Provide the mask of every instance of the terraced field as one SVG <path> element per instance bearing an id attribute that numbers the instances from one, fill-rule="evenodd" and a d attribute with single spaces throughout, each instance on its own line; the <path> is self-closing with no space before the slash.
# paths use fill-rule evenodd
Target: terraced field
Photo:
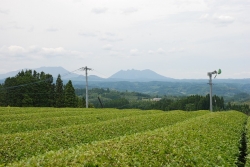
<path id="1" fill-rule="evenodd" d="M 140 110 L 95 109 L 75 109 L 65 108 L 61 109 L 47 108 L 15 108 L 8 107 L 4 108 L 0 108 L 0 166 L 237 166 L 243 162 L 239 162 L 241 141 L 243 135 L 246 131 L 246 126 L 247 116 L 237 111 L 218 112 L 212 113 L 208 111 L 195 111 L 191 112 L 177 111 L 166 112 L 155 110 L 144 111 Z"/>

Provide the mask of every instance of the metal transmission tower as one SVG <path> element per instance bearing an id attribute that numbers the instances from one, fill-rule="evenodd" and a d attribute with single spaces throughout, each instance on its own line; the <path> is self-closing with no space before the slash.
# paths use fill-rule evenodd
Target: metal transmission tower
<path id="1" fill-rule="evenodd" d="M 87 72 L 88 70 L 92 70 L 93 69 L 89 68 L 87 66 L 85 67 L 79 68 L 84 71 L 85 71 L 86 79 L 86 108 L 88 108 L 88 83 Z"/>
<path id="2" fill-rule="evenodd" d="M 216 70 L 212 72 L 208 72 L 207 74 L 209 77 L 209 83 L 208 83 L 210 86 L 210 111 L 212 112 L 213 111 L 212 102 L 212 75 L 215 74 L 216 74 L 214 78 L 216 78 L 217 74 L 221 74 L 221 69 L 219 69 L 218 72 Z"/>

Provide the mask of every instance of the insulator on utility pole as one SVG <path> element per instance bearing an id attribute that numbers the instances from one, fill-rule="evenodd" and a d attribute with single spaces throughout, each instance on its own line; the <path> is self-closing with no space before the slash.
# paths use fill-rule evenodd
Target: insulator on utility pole
<path id="1" fill-rule="evenodd" d="M 86 81 L 86 108 L 88 108 L 88 80 L 87 73 L 88 75 L 87 71 L 89 70 L 93 70 L 90 68 L 88 68 L 87 66 L 85 67 L 79 68 L 84 71 L 85 69 Z"/>

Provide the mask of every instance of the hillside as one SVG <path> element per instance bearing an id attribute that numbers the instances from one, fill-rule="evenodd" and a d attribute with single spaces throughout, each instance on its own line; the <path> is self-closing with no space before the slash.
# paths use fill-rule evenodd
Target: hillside
<path id="1" fill-rule="evenodd" d="M 107 88 L 116 90 L 121 91 L 139 92 L 141 93 L 153 95 L 161 95 L 159 96 L 167 95 L 184 96 L 196 94 L 203 95 L 205 95 L 209 93 L 209 86 L 206 81 L 202 82 L 162 82 L 158 81 L 150 82 L 130 82 L 126 81 L 114 82 L 91 82 L 90 80 L 89 85 L 89 89 L 96 88 Z M 228 83 L 217 83 L 217 81 L 214 81 L 213 92 L 213 94 L 220 95 L 218 96 L 232 97 L 238 94 L 242 93 L 246 93 L 250 94 L 250 84 Z M 85 82 L 73 82 L 75 88 L 85 88 Z"/>
<path id="2" fill-rule="evenodd" d="M 240 152 L 247 153 L 240 146 L 242 145 L 241 141 L 246 137 L 244 133 L 249 136 L 250 131 L 245 129 L 246 121 L 249 128 L 249 120 L 245 114 L 235 111 L 219 112 L 199 111 L 187 112 L 175 110 L 177 111 L 164 112 L 157 110 L 151 110 L 143 111 L 134 109 L 130 110 L 104 109 L 80 109 L 64 108 L 60 109 L 48 108 L 16 108 L 6 107 L 0 109 L 1 118 L 0 127 L 0 141 L 1 145 L 0 160 L 0 166 L 106 166 L 205 166 L 235 166 L 235 164 L 245 164 L 240 158 Z M 245 143 L 249 147 L 249 143 Z M 243 140 L 246 142 L 250 140 Z"/>

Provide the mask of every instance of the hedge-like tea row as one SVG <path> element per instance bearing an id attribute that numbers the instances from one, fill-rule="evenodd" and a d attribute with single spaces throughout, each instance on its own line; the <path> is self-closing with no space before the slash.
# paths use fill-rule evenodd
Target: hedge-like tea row
<path id="1" fill-rule="evenodd" d="M 248 117 L 246 128 L 246 132 L 247 144 L 247 153 L 246 162 L 245 166 L 249 167 L 250 165 L 250 117 Z"/>
<path id="2" fill-rule="evenodd" d="M 130 110 L 121 112 L 120 110 L 112 109 L 105 111 L 94 112 L 94 114 L 87 114 L 83 112 L 82 113 L 78 113 L 78 116 L 62 116 L 65 113 L 61 113 L 60 117 L 54 117 L 55 115 L 51 114 L 51 118 L 38 118 L 29 120 L 15 121 L 1 122 L 0 125 L 0 135 L 5 134 L 11 133 L 26 132 L 34 130 L 42 130 L 52 128 L 57 128 L 66 126 L 83 124 L 92 123 L 114 119 L 124 117 L 150 114 L 163 113 L 163 111 L 153 110 L 141 111 L 143 110 L 136 111 Z M 57 115 L 58 113 L 55 114 Z M 66 113 L 69 114 L 71 113 Z"/>
<path id="3" fill-rule="evenodd" d="M 29 133 L 18 133 L 5 135 L 1 135 L 0 142 L 0 164 L 2 164 L 20 160 L 23 158 L 25 158 L 44 153 L 51 150 L 60 150 L 58 149 L 73 147 L 80 144 L 103 140 L 110 139 L 117 137 L 136 133 L 151 130 L 173 124 L 180 121 L 186 120 L 186 119 L 206 114 L 209 111 L 190 112 L 176 111 L 171 112 L 167 112 L 160 114 L 153 114 L 134 116 L 91 124 L 79 125 L 61 128 L 51 129 L 39 131 L 33 131 Z"/>
<path id="4" fill-rule="evenodd" d="M 204 166 L 202 167 L 211 166 L 237 166 L 236 164 L 239 153 L 239 143 L 241 135 L 244 130 L 244 123 L 248 117 L 240 112 L 232 111 L 228 112 L 223 112 L 211 113 L 169 126 L 152 131 L 122 137 L 111 140 L 96 142 L 89 144 L 84 144 L 80 146 L 66 150 L 53 151 L 10 165 L 12 166 Z"/>
<path id="5" fill-rule="evenodd" d="M 79 108 L 55 108 L 54 110 L 51 108 L 27 108 L 27 109 L 26 113 L 23 108 L 15 108 L 15 114 L 4 114 L 0 116 L 0 122 L 18 121 L 27 120 L 33 120 L 37 119 L 38 120 L 44 118 L 58 117 L 69 116 L 76 116 L 90 114 L 110 113 L 112 113 L 115 111 L 120 111 L 116 109 L 95 109 L 91 108 L 87 109 Z M 8 106 L 4 109 L 8 110 Z M 128 110 L 123 110 L 126 111 L 130 111 Z M 138 111 L 140 110 L 136 110 L 134 111 Z M 159 111 L 157 112 L 161 112 L 163 111 Z"/>
<path id="6" fill-rule="evenodd" d="M 27 110 L 27 113 L 21 112 L 14 114 L 9 114 L 1 115 L 0 120 L 2 122 L 18 121 L 29 120 L 38 119 L 55 117 L 68 116 L 76 116 L 80 115 L 91 114 L 93 113 L 93 109 L 87 110 L 81 110 L 83 111 L 76 109 L 69 110 L 61 109 L 56 109 L 49 112 L 51 110 L 47 110 L 47 108 L 44 108 L 44 110 L 42 110 L 39 108 L 37 109 L 41 112 L 29 113 L 28 111 L 32 109 L 35 110 L 36 110 L 35 108 L 31 108 Z"/>
<path id="7" fill-rule="evenodd" d="M 29 114 L 33 113 L 48 112 L 54 112 L 58 110 L 61 110 L 61 108 L 57 108 L 57 109 L 56 108 L 46 107 L 47 108 L 43 107 L 0 107 L 0 115 L 4 115 L 21 114 L 25 114 L 29 113 Z"/>

